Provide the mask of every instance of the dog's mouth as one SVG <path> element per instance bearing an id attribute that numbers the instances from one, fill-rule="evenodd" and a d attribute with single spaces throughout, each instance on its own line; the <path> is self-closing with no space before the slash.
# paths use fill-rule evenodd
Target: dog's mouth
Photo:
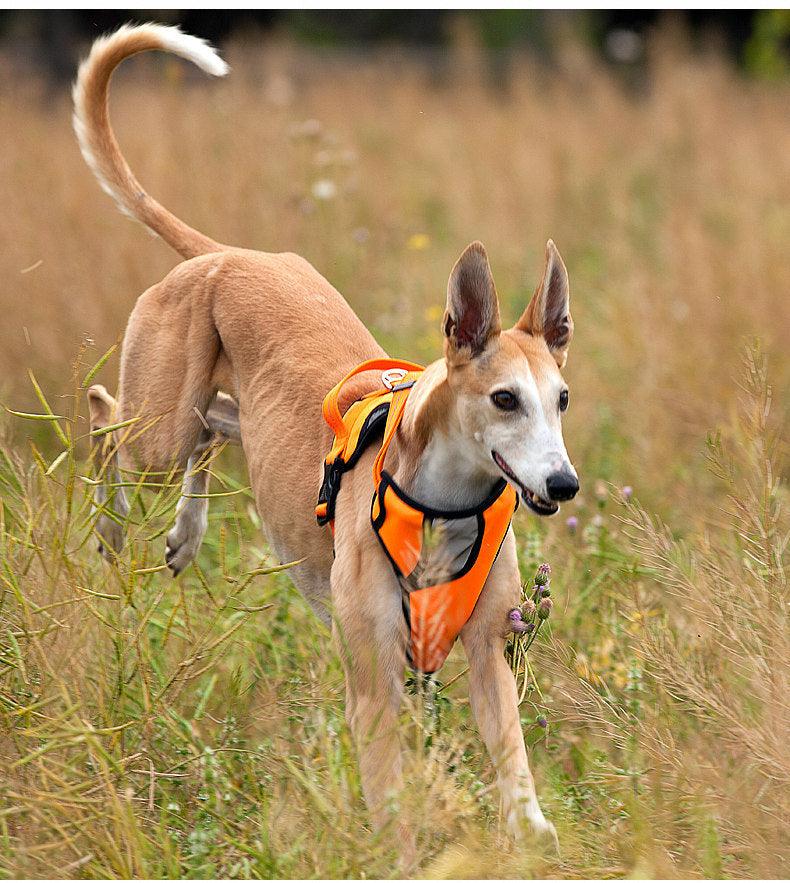
<path id="1" fill-rule="evenodd" d="M 548 501 L 526 486 L 519 480 L 502 456 L 497 452 L 492 450 L 491 454 L 494 461 L 507 478 L 514 482 L 520 490 L 522 498 L 530 509 L 537 514 L 543 516 L 550 516 L 556 514 L 559 509 L 559 503 Z"/>

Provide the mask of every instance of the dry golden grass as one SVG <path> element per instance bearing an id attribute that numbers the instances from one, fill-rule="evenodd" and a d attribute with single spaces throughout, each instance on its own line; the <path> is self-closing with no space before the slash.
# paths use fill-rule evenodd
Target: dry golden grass
<path id="1" fill-rule="evenodd" d="M 538 277 L 545 239 L 554 237 L 569 266 L 576 330 L 568 371 L 572 400 L 564 432 L 583 484 L 578 530 L 518 518 L 525 570 L 545 557 L 554 565 L 558 619 L 532 651 L 542 693 L 532 692 L 523 717 L 543 802 L 560 830 L 560 860 L 512 850 L 500 839 L 491 770 L 469 720 L 463 677 L 448 689 L 440 729 L 427 741 L 418 700 L 406 713 L 414 767 L 408 812 L 419 829 L 421 874 L 432 876 L 786 876 L 788 673 L 786 459 L 779 432 L 790 372 L 785 336 L 790 325 L 790 149 L 789 86 L 744 81 L 716 55 L 691 57 L 673 32 L 656 35 L 645 80 L 631 90 L 572 43 L 562 47 L 553 70 L 516 58 L 505 93 L 486 87 L 483 60 L 469 47 L 426 62 L 394 51 L 375 56 L 333 55 L 251 40 L 227 48 L 233 72 L 226 82 L 208 82 L 171 59 L 129 62 L 113 87 L 113 117 L 125 155 L 149 191 L 186 220 L 220 241 L 302 253 L 335 284 L 394 355 L 426 361 L 439 353 L 438 329 L 447 274 L 461 248 L 474 237 L 487 243 L 506 318 L 516 319 Z M 283 575 L 255 574 L 266 555 L 245 493 L 216 500 L 202 563 L 174 584 L 156 571 L 173 494 L 146 500 L 136 538 L 114 570 L 92 552 L 79 378 L 119 336 L 135 298 L 177 262 L 169 249 L 117 213 L 86 170 L 70 131 L 68 95 L 50 103 L 0 61 L 0 194 L 0 316 L 0 399 L 13 408 L 41 411 L 26 372 L 32 368 L 70 441 L 65 458 L 45 474 L 62 447 L 48 423 L 0 422 L 7 443 L 0 455 L 0 740 L 0 860 L 5 876 L 386 876 L 395 873 L 391 851 L 369 833 L 342 707 L 341 667 Z M 242 464 L 223 454 L 224 491 L 244 484 Z M 606 498 L 608 484 L 635 486 L 638 505 Z M 763 358 L 743 346 L 760 336 L 775 397 L 769 409 Z M 118 359 L 112 358 L 100 378 L 113 389 Z M 537 709 L 550 715 L 548 737 L 533 723 Z M 76 383 L 69 366 L 88 337 Z M 462 670 L 464 660 L 454 652 L 445 679 Z"/>

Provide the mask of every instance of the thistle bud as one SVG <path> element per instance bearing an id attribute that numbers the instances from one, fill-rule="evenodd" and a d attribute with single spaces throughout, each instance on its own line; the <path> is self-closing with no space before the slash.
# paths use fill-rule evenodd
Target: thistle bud
<path id="1" fill-rule="evenodd" d="M 524 632 L 528 634 L 535 630 L 535 624 L 531 622 L 525 624 L 525 627 Z"/>
<path id="2" fill-rule="evenodd" d="M 540 596 L 546 598 L 550 596 L 551 592 L 549 586 L 543 586 L 540 590 Z"/>
<path id="3" fill-rule="evenodd" d="M 541 586 L 546 585 L 549 581 L 549 577 L 548 573 L 542 572 L 539 570 L 535 577 L 535 581 L 536 585 Z"/>
<path id="4" fill-rule="evenodd" d="M 522 614 L 523 618 L 532 618 L 536 611 L 536 604 L 530 597 L 522 604 L 521 609 Z"/>
<path id="5" fill-rule="evenodd" d="M 548 722 L 545 716 L 539 714 L 536 718 L 536 722 L 542 729 L 546 729 L 548 725 Z"/>
<path id="6" fill-rule="evenodd" d="M 537 613 L 539 618 L 544 620 L 548 618 L 553 607 L 552 599 L 544 597 L 540 601 L 537 608 Z"/>

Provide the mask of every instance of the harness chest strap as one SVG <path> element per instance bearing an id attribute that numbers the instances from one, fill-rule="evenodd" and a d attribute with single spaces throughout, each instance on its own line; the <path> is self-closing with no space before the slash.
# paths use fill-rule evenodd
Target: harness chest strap
<path id="1" fill-rule="evenodd" d="M 505 537 L 518 502 L 517 495 L 504 479 L 497 482 L 489 495 L 479 506 L 460 511 L 441 511 L 427 507 L 409 497 L 384 469 L 385 455 L 402 419 L 410 390 L 422 369 L 410 363 L 371 359 L 350 372 L 326 397 L 323 410 L 325 419 L 335 433 L 335 442 L 325 462 L 325 476 L 316 512 L 319 523 L 333 525 L 335 501 L 343 472 L 352 469 L 362 452 L 380 430 L 386 408 L 383 436 L 373 467 L 374 492 L 371 510 L 372 527 L 401 584 L 403 609 L 408 629 L 407 651 L 410 665 L 418 671 L 432 672 L 441 667 L 464 625 L 469 620 Z M 358 400 L 341 417 L 337 402 L 342 385 L 353 376 L 368 370 L 398 371 L 399 380 Z M 469 537 L 458 551 L 458 536 Z"/>

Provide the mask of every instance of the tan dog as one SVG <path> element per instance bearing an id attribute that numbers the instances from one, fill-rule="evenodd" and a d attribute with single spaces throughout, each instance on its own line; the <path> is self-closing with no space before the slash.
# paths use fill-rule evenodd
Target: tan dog
<path id="1" fill-rule="evenodd" d="M 92 429 L 137 417 L 149 428 L 132 443 L 120 445 L 120 458 L 158 471 L 186 465 L 185 494 L 206 492 L 208 472 L 200 470 L 200 458 L 217 437 L 240 438 L 267 537 L 281 562 L 305 559 L 289 573 L 318 614 L 341 634 L 347 681 L 347 718 L 358 746 L 365 798 L 378 827 L 388 821 L 388 799 L 401 788 L 401 758 L 396 724 L 404 679 L 404 625 L 399 584 L 370 527 L 372 449 L 344 479 L 336 510 L 335 555 L 330 531 L 315 524 L 314 508 L 331 435 L 321 416 L 322 398 L 337 381 L 360 362 L 384 353 L 341 296 L 309 263 L 295 254 L 269 254 L 222 246 L 189 227 L 144 193 L 123 159 L 109 124 L 107 105 L 109 77 L 122 59 L 145 50 L 166 50 L 186 58 L 214 76 L 226 73 L 225 65 L 208 45 L 174 28 L 150 25 L 123 29 L 95 43 L 74 88 L 76 131 L 84 156 L 101 183 L 124 211 L 147 225 L 187 259 L 137 300 L 124 338 L 118 403 L 99 385 L 89 391 Z M 562 441 L 560 414 L 567 405 L 567 388 L 560 374 L 572 333 L 566 269 L 553 243 L 548 242 L 543 280 L 516 327 L 501 331 L 497 295 L 484 248 L 473 242 L 461 256 L 450 274 L 444 323 L 445 351 L 418 379 L 387 460 L 392 477 L 413 497 L 434 508 L 451 509 L 476 505 L 503 474 L 533 512 L 552 515 L 579 487 Z M 507 822 L 517 833 L 525 820 L 538 834 L 555 834 L 539 808 L 521 730 L 514 680 L 503 655 L 508 612 L 520 595 L 516 548 L 511 528 L 461 638 L 468 658 L 471 705 L 496 768 Z M 206 527 L 207 500 L 184 496 L 168 540 L 167 561 L 176 573 L 195 557 Z M 104 516 L 97 527 L 108 553 L 124 544 L 118 523 Z M 344 405 L 381 384 L 370 372 L 351 382 Z M 123 493 L 116 490 L 113 507 L 125 515 Z"/>

